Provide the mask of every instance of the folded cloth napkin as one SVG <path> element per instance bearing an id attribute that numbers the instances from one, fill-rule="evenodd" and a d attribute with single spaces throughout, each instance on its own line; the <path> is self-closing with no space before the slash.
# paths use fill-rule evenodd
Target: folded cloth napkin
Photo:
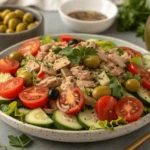
<path id="1" fill-rule="evenodd" d="M 62 2 L 66 1 L 68 0 L 0 0 L 0 5 L 13 5 L 11 4 L 22 6 L 32 6 L 37 7 L 46 11 L 56 11 Z"/>

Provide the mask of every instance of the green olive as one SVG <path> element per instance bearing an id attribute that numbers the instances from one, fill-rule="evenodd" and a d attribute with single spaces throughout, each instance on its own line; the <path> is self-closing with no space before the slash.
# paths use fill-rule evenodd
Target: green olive
<path id="1" fill-rule="evenodd" d="M 32 14 L 28 12 L 29 13 L 25 13 L 23 17 L 23 20 L 21 21 L 28 23 L 34 22 L 33 21 L 33 15 Z"/>
<path id="2" fill-rule="evenodd" d="M 18 9 L 14 11 L 19 18 L 22 19 L 24 15 L 24 12 L 21 10 Z"/>
<path id="3" fill-rule="evenodd" d="M 7 14 L 11 12 L 11 10 L 9 9 L 5 9 L 2 13 L 2 18 L 4 18 Z"/>
<path id="4" fill-rule="evenodd" d="M 25 30 L 26 30 L 27 26 L 27 24 L 25 23 L 19 23 L 16 28 L 16 32 L 21 32 Z"/>
<path id="5" fill-rule="evenodd" d="M 133 92 L 137 92 L 139 90 L 140 86 L 140 82 L 138 80 L 134 79 L 128 79 L 125 83 L 125 88 L 130 91 Z"/>
<path id="6" fill-rule="evenodd" d="M 83 62 L 85 66 L 89 67 L 90 68 L 97 68 L 100 64 L 101 60 L 100 59 L 97 55 L 89 55 L 89 56 L 85 58 Z"/>
<path id="7" fill-rule="evenodd" d="M 93 98 L 98 99 L 103 96 L 107 96 L 111 95 L 111 89 L 107 86 L 99 86 L 95 88 L 92 93 Z"/>
<path id="8" fill-rule="evenodd" d="M 17 70 L 16 75 L 18 76 L 23 72 L 27 72 L 27 71 L 26 67 L 21 67 Z"/>
<path id="9" fill-rule="evenodd" d="M 4 18 L 4 19 L 3 23 L 6 24 L 8 24 L 9 20 L 13 18 L 17 18 L 17 15 L 13 12 L 9 12 Z"/>
<path id="10" fill-rule="evenodd" d="M 9 58 L 16 60 L 20 62 L 24 59 L 24 58 L 23 54 L 18 51 L 16 51 L 12 52 L 9 56 Z"/>
<path id="11" fill-rule="evenodd" d="M 5 33 L 7 29 L 6 25 L 0 25 L 0 33 Z"/>
<path id="12" fill-rule="evenodd" d="M 32 73 L 26 71 L 22 71 L 24 72 L 21 72 L 16 76 L 21 77 L 25 80 L 24 81 L 25 86 L 32 86 L 33 84 L 33 77 Z"/>
<path id="13" fill-rule="evenodd" d="M 6 31 L 6 33 L 14 33 L 14 30 L 10 28 L 9 27 Z"/>
<path id="14" fill-rule="evenodd" d="M 34 23 L 30 23 L 27 27 L 27 29 L 30 29 L 36 26 L 36 24 Z"/>
<path id="15" fill-rule="evenodd" d="M 17 25 L 21 22 L 20 20 L 16 18 L 11 18 L 13 19 L 10 19 L 8 23 L 8 27 L 12 29 L 15 29 Z"/>

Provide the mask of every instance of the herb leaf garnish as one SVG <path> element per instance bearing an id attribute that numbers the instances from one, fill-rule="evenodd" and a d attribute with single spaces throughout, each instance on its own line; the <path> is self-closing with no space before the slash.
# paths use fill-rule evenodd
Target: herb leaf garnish
<path id="1" fill-rule="evenodd" d="M 121 99 L 122 93 L 122 87 L 120 83 L 119 82 L 116 77 L 112 77 L 111 80 L 110 84 L 109 85 L 110 89 L 111 87 L 112 92 L 112 96 L 113 96 L 119 99 L 120 97 Z"/>
<path id="2" fill-rule="evenodd" d="M 67 57 L 73 64 L 77 64 L 81 63 L 82 60 L 89 55 L 97 55 L 97 51 L 94 49 L 90 47 L 86 48 L 86 47 L 73 48 L 69 46 L 67 47 L 63 49 L 61 49 L 63 50 L 59 52 L 62 54 L 62 55 Z"/>
<path id="3" fill-rule="evenodd" d="M 30 144 L 32 141 L 27 135 L 23 134 L 19 136 L 19 137 L 11 135 L 8 136 L 8 137 L 10 141 L 9 142 L 11 146 L 20 147 L 24 147 Z"/>

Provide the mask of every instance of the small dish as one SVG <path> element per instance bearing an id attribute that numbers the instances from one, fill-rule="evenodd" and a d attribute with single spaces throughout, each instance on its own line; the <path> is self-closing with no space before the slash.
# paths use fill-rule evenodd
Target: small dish
<path id="1" fill-rule="evenodd" d="M 59 13 L 62 20 L 65 24 L 73 30 L 78 32 L 87 33 L 99 33 L 104 31 L 110 27 L 113 23 L 118 13 L 118 9 L 116 5 L 112 2 L 108 0 L 70 0 L 72 1 L 67 1 L 61 4 L 61 5 L 59 8 Z M 102 20 L 90 21 L 86 21 L 75 19 L 71 17 L 68 16 L 68 14 L 76 11 L 94 11 L 102 13 L 102 14 L 106 15 L 107 18 Z"/>
<path id="2" fill-rule="evenodd" d="M 42 15 L 37 11 L 31 8 L 26 7 L 22 7 L 18 6 L 6 5 L 8 6 L 0 6 L 0 11 L 2 11 L 6 9 L 14 10 L 19 9 L 25 12 L 30 12 L 39 23 L 34 27 L 30 29 L 20 32 L 8 33 L 0 33 L 0 51 L 4 50 L 4 49 L 21 41 L 34 37 L 41 35 L 44 33 L 44 19 Z"/>

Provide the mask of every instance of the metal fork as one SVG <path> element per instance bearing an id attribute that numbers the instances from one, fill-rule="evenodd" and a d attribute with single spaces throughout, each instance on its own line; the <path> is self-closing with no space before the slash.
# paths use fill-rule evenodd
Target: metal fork
<path id="1" fill-rule="evenodd" d="M 150 139 L 150 133 L 148 133 L 146 134 L 139 139 L 134 142 L 130 145 L 123 150 L 134 150 L 141 145 L 146 141 Z"/>

